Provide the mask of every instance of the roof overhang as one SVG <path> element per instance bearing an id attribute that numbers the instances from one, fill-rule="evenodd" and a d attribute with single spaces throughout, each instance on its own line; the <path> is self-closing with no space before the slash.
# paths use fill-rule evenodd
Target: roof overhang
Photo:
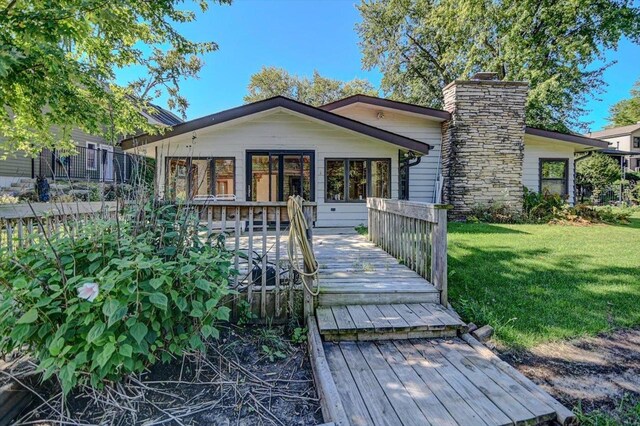
<path id="1" fill-rule="evenodd" d="M 358 94 L 321 106 L 320 108 L 327 111 L 333 111 L 350 105 L 359 103 L 397 110 L 425 116 L 440 121 L 451 120 L 451 114 L 447 111 L 425 107 L 418 105 L 365 95 Z"/>
<path id="2" fill-rule="evenodd" d="M 281 108 L 355 132 L 422 154 L 427 154 L 432 147 L 426 143 L 391 132 L 318 108 L 280 96 L 278 96 L 227 110 L 199 118 L 176 125 L 170 130 L 162 134 L 154 135 L 145 134 L 131 138 L 124 139 L 121 143 L 123 149 L 128 150 L 133 148 L 209 127 L 277 108 Z"/>
<path id="3" fill-rule="evenodd" d="M 559 132 L 541 129 L 527 126 L 525 129 L 525 134 L 563 142 L 566 142 L 580 145 L 592 148 L 597 148 L 604 149 L 609 146 L 609 142 L 580 135 Z"/>

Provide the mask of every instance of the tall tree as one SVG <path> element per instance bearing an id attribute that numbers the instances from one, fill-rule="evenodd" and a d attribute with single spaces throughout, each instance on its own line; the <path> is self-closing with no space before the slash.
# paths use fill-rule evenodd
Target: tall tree
<path id="1" fill-rule="evenodd" d="M 382 89 L 393 97 L 434 107 L 441 107 L 441 89 L 456 78 L 467 78 L 479 71 L 496 72 L 500 79 L 529 81 L 531 87 L 527 107 L 527 121 L 531 125 L 560 130 L 582 127 L 578 119 L 583 114 L 585 99 L 605 86 L 601 76 L 607 65 L 604 55 L 606 51 L 616 47 L 620 38 L 627 35 L 633 42 L 640 42 L 640 7 L 634 5 L 632 0 L 577 0 L 565 1 L 543 0 L 363 0 L 358 7 L 363 21 L 357 25 L 365 68 L 378 68 L 383 72 Z M 604 65 L 593 65 L 599 59 Z"/>
<path id="2" fill-rule="evenodd" d="M 197 56 L 218 49 L 214 42 L 192 42 L 177 30 L 176 25 L 195 20 L 195 12 L 178 9 L 181 0 L 150 1 L 126 0 L 111 2 L 103 0 L 0 0 L 0 135 L 3 139 L 2 148 L 10 151 L 19 150 L 36 154 L 42 147 L 72 148 L 71 129 L 77 127 L 91 134 L 100 135 L 115 143 L 119 135 L 131 134 L 138 130 L 157 132 L 139 113 L 140 109 L 152 112 L 149 102 L 164 93 L 168 95 L 169 105 L 184 115 L 188 102 L 179 94 L 180 83 L 184 78 L 197 76 L 203 64 Z M 123 86 L 116 84 L 116 71 L 135 66 L 145 76 Z M 209 2 L 201 0 L 197 3 L 203 12 L 208 8 Z M 228 4 L 231 0 L 217 0 Z"/>
<path id="3" fill-rule="evenodd" d="M 355 94 L 364 94 L 377 96 L 378 92 L 371 83 L 366 80 L 357 78 L 347 82 L 323 77 L 315 70 L 311 78 L 293 75 L 283 69 L 275 67 L 263 67 L 261 71 L 252 75 L 248 87 L 248 93 L 243 100 L 248 103 L 265 99 L 276 96 L 283 96 L 315 106 L 319 106 Z"/>
<path id="4" fill-rule="evenodd" d="M 640 123 L 640 77 L 635 83 L 630 92 L 630 98 L 619 101 L 610 108 L 610 115 L 608 119 L 612 126 L 622 126 Z"/>

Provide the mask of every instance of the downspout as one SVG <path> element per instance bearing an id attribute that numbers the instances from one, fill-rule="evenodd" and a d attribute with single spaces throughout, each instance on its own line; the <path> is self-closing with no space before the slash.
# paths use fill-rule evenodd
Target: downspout
<path id="1" fill-rule="evenodd" d="M 399 150 L 399 160 L 400 164 L 399 177 L 399 199 L 409 200 L 409 178 L 410 174 L 409 168 L 413 167 L 421 163 L 422 156 L 418 156 L 414 151 L 409 151 L 405 153 Z M 411 160 L 415 160 L 412 163 Z"/>

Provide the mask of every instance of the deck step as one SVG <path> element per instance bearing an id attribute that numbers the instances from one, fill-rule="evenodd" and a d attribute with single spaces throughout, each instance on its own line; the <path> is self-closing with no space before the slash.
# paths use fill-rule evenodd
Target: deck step
<path id="1" fill-rule="evenodd" d="M 422 278 L 397 278 L 384 281 L 370 279 L 357 276 L 348 278 L 329 279 L 321 276 L 319 280 L 320 293 L 318 297 L 318 305 L 323 306 L 335 306 L 355 304 L 361 305 L 376 304 L 436 303 L 440 303 L 440 292 L 432 285 Z"/>
<path id="2" fill-rule="evenodd" d="M 454 337 L 461 333 L 466 332 L 466 325 L 453 313 L 438 303 L 414 303 L 402 304 L 380 304 L 333 306 L 321 306 L 317 308 L 316 313 L 319 331 L 326 341 L 355 340 L 359 341 L 418 338 L 433 338 Z"/>

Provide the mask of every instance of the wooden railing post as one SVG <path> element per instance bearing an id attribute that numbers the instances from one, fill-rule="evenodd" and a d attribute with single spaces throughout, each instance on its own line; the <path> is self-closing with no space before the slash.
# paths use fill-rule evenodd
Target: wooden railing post
<path id="1" fill-rule="evenodd" d="M 440 292 L 441 305 L 448 306 L 447 273 L 447 206 L 436 205 L 435 210 L 436 221 L 433 225 L 432 234 L 431 269 L 431 282 Z"/>
<path id="2" fill-rule="evenodd" d="M 303 276 L 303 279 L 306 285 L 303 286 L 304 297 L 303 304 L 303 312 L 305 321 L 314 315 L 314 295 L 307 289 L 315 290 L 315 279 L 311 276 Z M 304 210 L 304 216 L 308 226 L 307 231 L 307 238 L 309 242 L 310 249 L 313 250 L 313 223 L 314 217 L 312 208 L 306 207 Z M 309 273 L 313 271 L 313 265 L 308 265 L 305 261 L 304 266 L 304 272 Z"/>

